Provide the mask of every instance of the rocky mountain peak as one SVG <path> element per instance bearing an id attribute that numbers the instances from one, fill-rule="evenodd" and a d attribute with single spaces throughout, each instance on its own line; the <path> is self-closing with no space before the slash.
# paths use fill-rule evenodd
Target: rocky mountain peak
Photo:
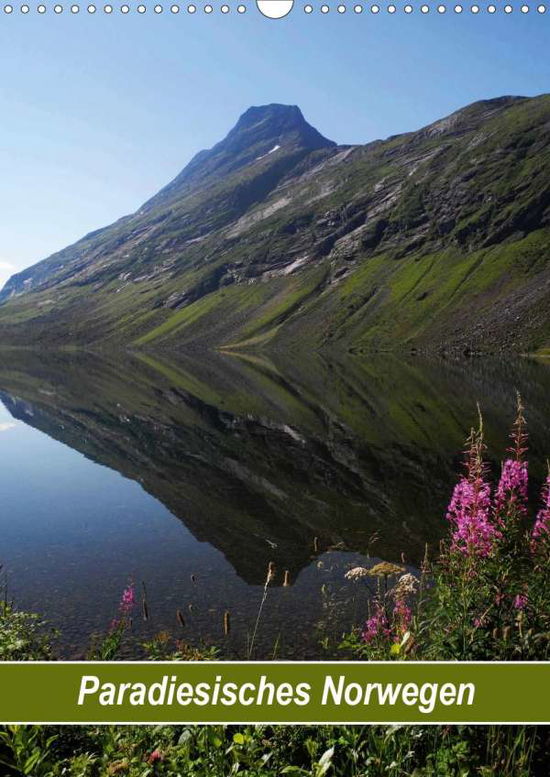
<path id="1" fill-rule="evenodd" d="M 325 138 L 306 121 L 299 107 L 275 103 L 262 106 L 253 106 L 243 113 L 234 127 L 223 142 L 229 144 L 239 140 L 239 145 L 246 144 L 255 144 L 263 140 L 278 140 L 282 141 L 289 136 L 301 140 L 305 147 L 312 148 L 334 146 L 334 142 Z"/>
<path id="2" fill-rule="evenodd" d="M 202 184 L 236 171 L 247 165 L 275 154 L 292 154 L 337 146 L 335 142 L 326 138 L 306 121 L 300 109 L 296 106 L 273 103 L 261 106 L 252 106 L 243 113 L 225 138 L 210 149 L 200 151 L 171 183 L 150 201 L 145 205 L 158 204 L 160 198 L 170 197 L 194 186 Z"/>

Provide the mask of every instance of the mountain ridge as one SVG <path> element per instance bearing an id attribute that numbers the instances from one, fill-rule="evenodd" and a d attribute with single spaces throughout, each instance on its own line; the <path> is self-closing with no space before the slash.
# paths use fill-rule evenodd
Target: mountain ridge
<path id="1" fill-rule="evenodd" d="M 319 148 L 336 146 L 335 142 L 325 138 L 314 128 L 306 122 L 299 107 L 273 103 L 265 106 L 251 106 L 239 118 L 237 122 L 224 139 L 210 148 L 198 152 L 175 178 L 142 206 L 141 210 L 146 209 L 163 198 L 177 193 L 182 184 L 188 186 L 199 179 L 213 175 L 227 174 L 279 150 L 285 141 L 293 143 L 296 147 L 312 150 Z"/>
<path id="2" fill-rule="evenodd" d="M 550 206 L 550 96 L 530 98 L 510 96 L 475 102 L 421 129 L 363 145 L 337 146 L 308 124 L 297 106 L 255 106 L 244 113 L 229 134 L 211 149 L 199 152 L 176 178 L 131 215 L 95 232 L 10 279 L 0 294 L 0 343 L 19 345 L 116 345 L 173 349 L 193 347 L 285 347 L 375 349 L 544 350 L 550 344 L 550 281 L 548 265 Z"/>

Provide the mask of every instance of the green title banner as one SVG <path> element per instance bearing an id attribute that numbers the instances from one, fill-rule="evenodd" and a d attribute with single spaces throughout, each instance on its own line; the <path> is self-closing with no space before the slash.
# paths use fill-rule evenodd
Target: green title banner
<path id="1" fill-rule="evenodd" d="M 0 723 L 379 723 L 550 723 L 550 663 L 519 662 L 215 662 L 0 662 Z"/>

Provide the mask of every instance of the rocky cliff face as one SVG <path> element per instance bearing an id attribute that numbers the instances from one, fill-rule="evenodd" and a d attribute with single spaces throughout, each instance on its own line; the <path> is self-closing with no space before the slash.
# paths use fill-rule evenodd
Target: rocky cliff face
<path id="1" fill-rule="evenodd" d="M 339 147 L 309 126 L 296 106 L 272 105 L 249 109 L 226 138 L 209 151 L 200 152 L 178 176 L 138 211 L 13 277 L 0 294 L 0 340 L 4 343 L 45 344 L 126 345 L 172 349 L 215 346 L 288 348 L 293 347 L 353 349 L 374 348 L 545 350 L 550 344 L 550 274 L 548 256 L 550 241 L 550 96 L 534 98 L 507 97 L 475 103 L 423 129 L 365 145 Z"/>

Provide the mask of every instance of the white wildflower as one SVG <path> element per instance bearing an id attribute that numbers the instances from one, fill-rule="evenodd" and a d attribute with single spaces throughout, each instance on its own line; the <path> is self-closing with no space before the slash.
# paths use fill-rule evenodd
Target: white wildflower
<path id="1" fill-rule="evenodd" d="M 345 574 L 345 579 L 355 581 L 360 579 L 369 575 L 369 571 L 366 568 L 358 566 L 349 570 Z"/>
<path id="2" fill-rule="evenodd" d="M 417 592 L 420 580 L 416 576 L 410 573 L 406 573 L 400 577 L 393 591 L 393 595 L 399 598 L 406 596 L 415 594 Z"/>

